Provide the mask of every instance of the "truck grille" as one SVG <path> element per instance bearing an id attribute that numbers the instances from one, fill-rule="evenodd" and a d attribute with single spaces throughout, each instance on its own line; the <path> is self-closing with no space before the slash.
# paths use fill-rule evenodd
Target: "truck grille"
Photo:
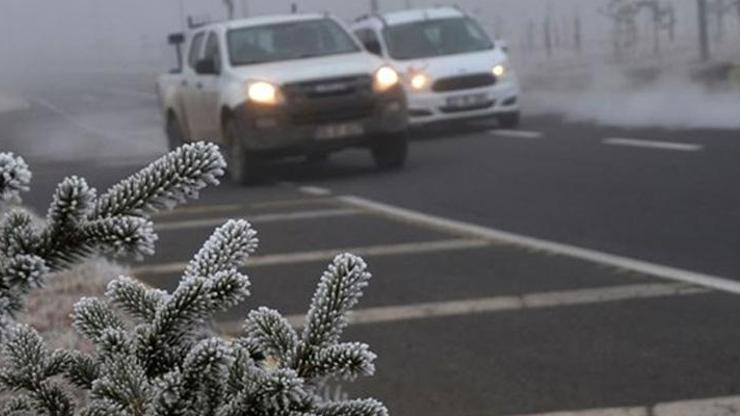
<path id="1" fill-rule="evenodd" d="M 347 77 L 323 79 L 283 85 L 283 89 L 290 111 L 290 119 L 295 125 L 329 123 L 347 121 L 366 118 L 371 116 L 374 110 L 374 97 L 371 75 L 357 75 Z"/>
<path id="2" fill-rule="evenodd" d="M 358 75 L 346 77 L 314 80 L 305 82 L 286 84 L 283 88 L 284 92 L 289 100 L 318 99 L 327 97 L 331 97 L 370 93 L 372 92 L 372 77 L 369 75 Z"/>
<path id="3" fill-rule="evenodd" d="M 493 85 L 498 81 L 493 74 L 482 73 L 480 74 L 474 74 L 455 77 L 443 78 L 436 81 L 432 86 L 432 90 L 436 92 L 444 92 L 470 89 Z"/>
<path id="4" fill-rule="evenodd" d="M 290 116 L 292 123 L 297 125 L 306 124 L 318 124 L 356 120 L 366 118 L 371 116 L 373 111 L 373 107 L 372 103 L 356 103 L 354 104 L 345 102 L 340 106 L 309 106 L 294 110 Z"/>

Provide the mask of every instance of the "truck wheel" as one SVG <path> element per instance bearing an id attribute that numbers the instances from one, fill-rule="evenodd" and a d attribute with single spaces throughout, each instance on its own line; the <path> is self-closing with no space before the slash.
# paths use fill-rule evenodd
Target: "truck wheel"
<path id="1" fill-rule="evenodd" d="M 242 138 L 239 133 L 238 124 L 233 120 L 229 120 L 225 123 L 224 130 L 224 135 L 226 143 L 226 150 L 228 162 L 227 170 L 232 181 L 239 184 L 251 184 L 256 182 L 259 178 L 258 174 L 259 170 L 259 163 L 255 156 L 246 151 L 243 145 Z"/>
<path id="2" fill-rule="evenodd" d="M 497 117 L 500 127 L 508 129 L 512 129 L 517 128 L 520 124 L 520 118 L 521 120 L 520 112 L 511 112 L 513 113 L 508 113 L 500 115 Z"/>
<path id="3" fill-rule="evenodd" d="M 401 133 L 387 134 L 378 139 L 371 150 L 376 166 L 381 169 L 388 170 L 400 169 L 404 166 L 407 159 L 408 151 L 408 139 L 406 131 Z"/>
<path id="4" fill-rule="evenodd" d="M 169 150 L 171 151 L 181 146 L 185 143 L 183 131 L 177 119 L 174 115 L 169 115 L 167 121 L 166 129 L 166 133 L 168 144 Z"/>

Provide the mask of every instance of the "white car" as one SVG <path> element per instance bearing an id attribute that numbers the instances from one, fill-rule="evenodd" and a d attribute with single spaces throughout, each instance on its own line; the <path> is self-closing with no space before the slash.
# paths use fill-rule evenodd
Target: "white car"
<path id="1" fill-rule="evenodd" d="M 509 61 L 504 45 L 496 45 L 474 19 L 456 7 L 439 7 L 427 9 L 409 10 L 360 17 L 350 26 L 368 50 L 392 62 L 395 68 L 401 71 L 408 97 L 410 122 L 413 126 L 442 121 L 476 118 L 496 118 L 503 127 L 510 128 L 518 126 L 520 118 L 519 96 L 520 88 L 516 75 Z"/>
<path id="2" fill-rule="evenodd" d="M 159 78 L 158 89 L 170 147 L 175 147 L 186 141 L 207 139 L 219 143 L 229 157 L 229 171 L 235 180 L 245 182 L 253 180 L 261 164 L 270 159 L 299 155 L 319 160 L 331 153 L 349 147 L 358 146 L 370 149 L 377 165 L 382 168 L 401 168 L 406 159 L 408 114 L 405 93 L 398 73 L 381 58 L 367 52 L 342 23 L 324 14 L 269 16 L 212 24 L 194 29 L 185 36 L 176 34 L 170 37 L 172 44 L 184 43 L 185 58 L 178 69 Z"/>

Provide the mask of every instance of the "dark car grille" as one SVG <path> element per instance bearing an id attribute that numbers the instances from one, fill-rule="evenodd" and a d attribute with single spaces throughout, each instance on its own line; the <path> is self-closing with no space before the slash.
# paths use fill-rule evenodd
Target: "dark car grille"
<path id="1" fill-rule="evenodd" d="M 481 74 L 476 74 L 445 78 L 437 80 L 432 86 L 432 90 L 436 92 L 442 92 L 463 90 L 483 87 L 493 85 L 497 82 L 496 77 L 492 74 L 483 73 Z"/>
<path id="2" fill-rule="evenodd" d="M 283 89 L 290 112 L 290 119 L 295 124 L 317 124 L 347 121 L 366 118 L 371 116 L 374 110 L 374 97 L 371 75 L 358 75 L 347 77 L 323 79 L 284 85 Z"/>

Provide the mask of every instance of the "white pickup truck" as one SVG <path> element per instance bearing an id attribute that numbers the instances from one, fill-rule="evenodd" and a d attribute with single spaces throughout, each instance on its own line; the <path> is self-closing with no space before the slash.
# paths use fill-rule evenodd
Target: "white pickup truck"
<path id="1" fill-rule="evenodd" d="M 158 92 L 166 124 L 166 133 L 171 148 L 188 141 L 205 139 L 219 143 L 227 155 L 231 177 L 238 182 L 247 182 L 256 178 L 263 163 L 276 158 L 299 155 L 318 160 L 326 158 L 330 153 L 354 146 L 369 148 L 378 167 L 390 169 L 403 167 L 407 156 L 407 128 L 408 120 L 406 96 L 397 71 L 382 59 L 365 51 L 357 39 L 336 19 L 321 13 L 263 17 L 212 24 L 197 28 L 187 34 L 181 68 L 161 76 L 158 82 Z"/>

